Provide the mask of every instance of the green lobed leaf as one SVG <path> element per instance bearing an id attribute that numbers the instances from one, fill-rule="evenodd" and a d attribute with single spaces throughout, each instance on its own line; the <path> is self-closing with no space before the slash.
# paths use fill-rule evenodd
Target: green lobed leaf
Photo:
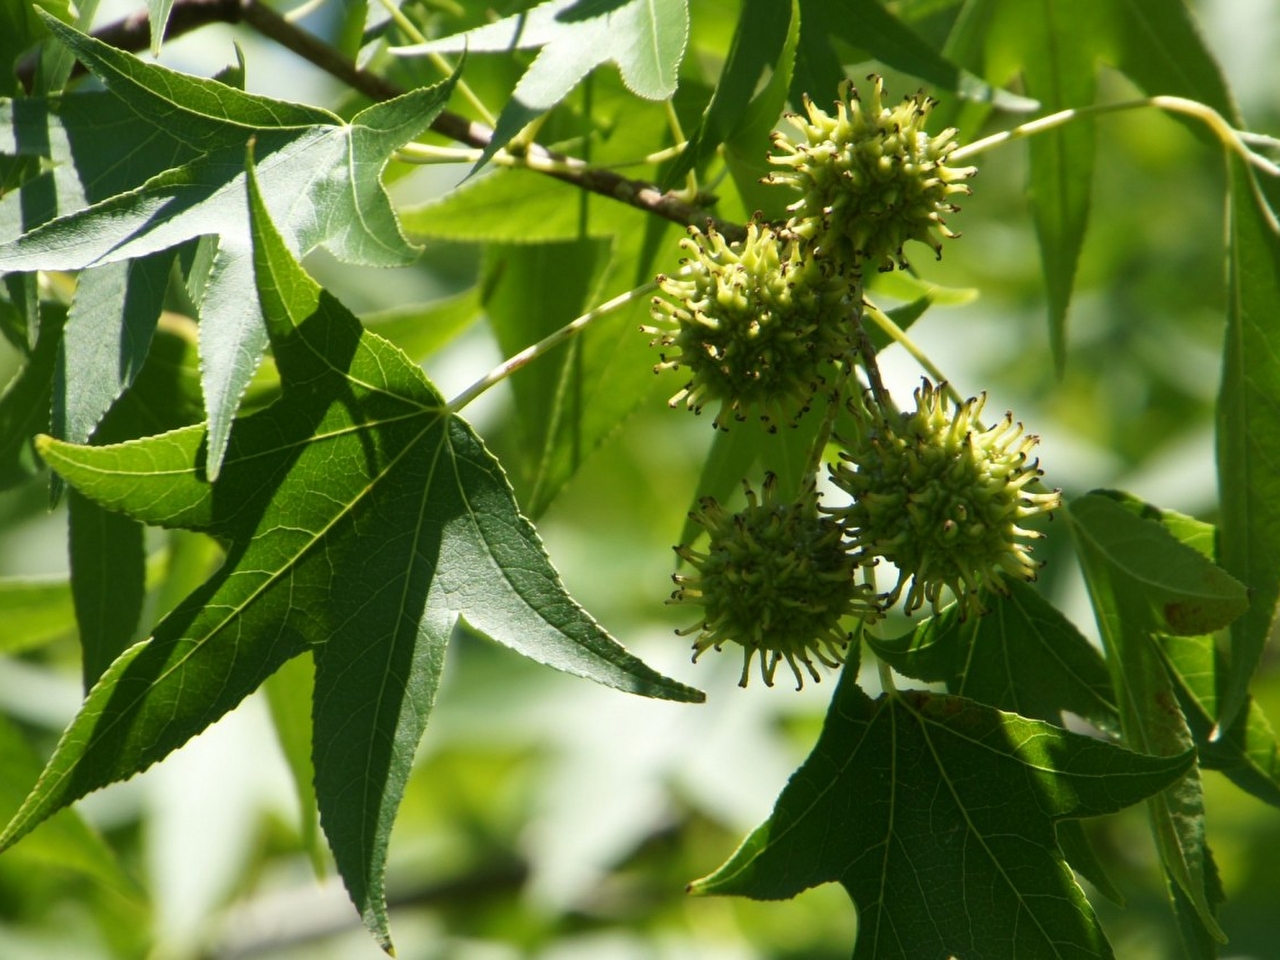
<path id="1" fill-rule="evenodd" d="M 653 672 L 621 647 L 565 593 L 532 526 L 519 513 L 502 471 L 467 425 L 450 411 L 417 366 L 387 342 L 362 330 L 359 321 L 302 271 L 270 221 L 253 178 L 251 198 L 258 288 L 283 386 L 282 399 L 262 412 L 237 420 L 220 478 L 208 481 L 203 431 L 198 426 L 113 446 L 82 447 L 45 438 L 40 446 L 52 465 L 83 494 L 147 523 L 203 530 L 229 544 L 224 565 L 159 624 L 150 639 L 127 650 L 94 687 L 31 795 L 0 838 L 0 846 L 9 846 L 51 813 L 88 792 L 153 764 L 226 712 L 292 657 L 311 648 L 316 660 L 313 757 L 322 823 L 348 890 L 369 927 L 388 946 L 383 880 L 387 840 L 416 746 L 430 712 L 448 638 L 460 622 L 544 664 L 641 695 L 695 702 L 703 695 Z"/>
<path id="2" fill-rule="evenodd" d="M 1190 768 L 1194 754 L 1157 758 L 956 697 L 912 691 L 870 699 L 856 684 L 856 665 L 845 667 L 817 745 L 783 791 L 771 816 L 716 873 L 691 885 L 694 893 L 735 894 L 762 899 L 787 898 L 821 882 L 840 881 L 859 910 L 854 960 L 932 957 L 1070 957 L 1090 960 L 1113 954 L 1056 843 L 1055 823 L 1113 812 L 1165 788 Z M 991 804 L 992 784 L 1000 784 L 1001 803 Z"/>
<path id="3" fill-rule="evenodd" d="M 46 98 L 40 97 L 0 100 L 0 154 L 42 158 L 50 169 L 22 185 L 19 191 L 0 199 L 0 238 L 8 240 L 47 221 L 137 187 L 156 174 L 194 159 L 198 152 L 143 117 L 110 92 L 96 91 Z"/>
<path id="4" fill-rule="evenodd" d="M 358 323 L 304 274 L 274 229 L 251 180 L 258 287 L 284 381 L 290 383 L 290 361 L 309 387 L 316 382 L 318 360 L 331 370 L 332 343 L 357 333 L 351 365 L 361 367 L 361 348 L 378 355 L 369 383 L 339 367 L 328 375 L 344 415 L 354 405 L 373 424 L 379 407 L 385 407 L 383 435 L 348 443 L 348 456 L 367 462 L 352 504 L 339 502 L 337 518 L 344 520 L 378 490 L 377 516 L 367 516 L 353 539 L 379 562 L 326 548 L 336 579 L 354 593 L 334 631 L 317 647 L 314 709 L 316 788 L 323 824 L 343 879 L 367 926 L 389 947 L 383 878 L 387 841 L 417 744 L 433 702 L 448 637 L 460 620 L 471 630 L 497 639 L 540 662 L 639 694 L 694 701 L 702 695 L 654 673 L 620 647 L 565 594 L 530 524 L 519 515 L 503 473 L 467 426 L 447 409 L 420 371 L 386 342 L 361 331 Z M 402 515 L 420 517 L 414 537 L 395 536 Z M 368 406 L 344 395 L 358 386 L 371 391 Z M 290 347 L 300 338 L 309 355 L 289 360 Z M 375 468 L 377 448 L 385 445 L 389 457 Z"/>
<path id="5" fill-rule="evenodd" d="M 1231 628 L 1229 672 L 1216 719 L 1223 729 L 1231 727 L 1243 710 L 1248 687 L 1270 636 L 1275 632 L 1280 583 L 1280 478 L 1275 466 L 1280 460 L 1280 335 L 1274 321 L 1280 305 L 1280 230 L 1249 169 L 1234 157 L 1230 161 L 1228 245 L 1228 308 L 1221 381 L 1217 403 L 1217 460 L 1221 506 L 1218 557 L 1224 568 L 1250 587 L 1249 609 Z"/>
<path id="6" fill-rule="evenodd" d="M 42 13 L 42 18 L 52 34 L 80 60 L 112 93 L 147 122 L 201 152 L 240 146 L 258 130 L 299 129 L 339 123 L 337 116 L 321 108 L 251 94 L 218 81 L 187 75 L 140 59 Z"/>
<path id="7" fill-rule="evenodd" d="M 1106 651 L 1114 688 L 1125 692 L 1119 703 L 1124 740 L 1144 752 L 1164 756 L 1181 755 L 1195 744 L 1156 643 L 1155 634 L 1193 635 L 1215 629 L 1235 619 L 1246 603 L 1242 587 L 1198 552 L 1180 543 L 1158 523 L 1135 515 L 1113 496 L 1095 492 L 1071 501 L 1067 515 Z M 1198 769 L 1194 768 L 1147 804 L 1161 862 L 1171 881 L 1194 907 L 1200 933 L 1188 942 L 1190 948 L 1204 936 L 1223 942 L 1224 936 L 1217 922 L 1212 856 L 1205 842 L 1203 796 Z"/>
<path id="8" fill-rule="evenodd" d="M 0 246 L 0 270 L 75 269 L 158 253 L 196 236 L 217 235 L 219 240 L 201 303 L 201 352 L 204 396 L 209 422 L 209 471 L 217 477 L 234 412 L 267 344 L 257 307 L 242 294 L 252 283 L 248 222 L 244 201 L 244 143 L 255 138 L 264 186 L 292 248 L 305 252 L 321 244 L 345 261 L 367 265 L 404 265 L 417 255 L 404 239 L 378 176 L 393 150 L 425 129 L 446 102 L 455 78 L 364 109 L 348 125 L 326 111 L 244 93 L 215 80 L 191 77 L 142 61 L 62 25 L 50 27 L 131 109 L 185 143 L 204 151 L 197 159 L 155 175 L 142 186 L 46 224 Z"/>
<path id="9" fill-rule="evenodd" d="M 1119 720 L 1106 664 L 1098 650 L 1088 642 L 1061 612 L 1028 584 L 1012 581 L 1007 595 L 989 594 L 984 597 L 987 614 L 961 619 L 959 606 L 953 604 L 940 615 L 926 619 L 910 633 L 895 639 L 866 638 L 874 651 L 898 671 L 919 681 L 945 683 L 949 693 L 968 697 L 996 708 L 1061 725 L 1064 713 L 1072 713 L 1107 731 L 1118 729 Z"/>
<path id="10" fill-rule="evenodd" d="M 616 63 L 626 88 L 648 100 L 666 100 L 676 91 L 678 69 L 688 37 L 688 0 L 548 0 L 538 6 L 466 32 L 420 44 L 394 48 L 390 52 L 408 57 L 434 53 L 507 52 L 516 49 L 542 48 L 516 86 L 497 121 L 490 143 L 486 147 L 477 168 L 511 140 L 521 129 L 560 102 L 593 68 L 607 61 Z"/>
<path id="11" fill-rule="evenodd" d="M 1062 725 L 1067 711 L 1088 720 L 1101 730 L 1116 731 L 1120 726 L 1110 679 L 1103 657 L 1060 612 L 1027 583 L 1010 582 L 1008 596 L 987 596 L 988 612 L 980 617 L 960 618 L 958 604 L 927 620 L 901 638 L 886 640 L 867 634 L 865 638 L 879 656 L 904 675 L 928 682 L 945 682 L 948 691 L 1000 709 Z M 1059 821 L 1056 836 L 1069 863 L 1108 898 L 1118 903 L 1124 900 L 1110 879 L 1078 821 Z"/>

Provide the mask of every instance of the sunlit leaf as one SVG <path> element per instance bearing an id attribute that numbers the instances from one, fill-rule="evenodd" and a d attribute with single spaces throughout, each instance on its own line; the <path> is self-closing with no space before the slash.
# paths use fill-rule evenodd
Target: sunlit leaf
<path id="1" fill-rule="evenodd" d="M 305 252 L 321 244 L 347 262 L 383 266 L 409 263 L 417 253 L 401 234 L 378 175 L 392 151 L 426 128 L 450 95 L 451 81 L 369 107 L 347 124 L 328 111 L 245 93 L 214 80 L 192 77 L 149 64 L 47 18 L 50 28 L 131 110 L 201 154 L 195 159 L 157 174 L 141 186 L 55 220 L 0 245 L 0 270 L 76 269 L 154 254 L 194 237 L 215 235 L 220 239 L 201 303 L 201 350 L 204 396 L 209 419 L 209 471 L 216 478 L 237 404 L 266 347 L 266 335 L 255 305 L 243 294 L 253 283 L 247 215 L 243 199 L 245 142 L 255 138 L 265 188 L 291 248 Z"/>
<path id="2" fill-rule="evenodd" d="M 151 638 L 127 650 L 95 685 L 26 803 L 0 837 L 9 846 L 61 806 L 156 762 L 226 712 L 288 660 L 310 648 L 316 659 L 313 760 L 323 827 L 348 890 L 370 929 L 389 947 L 383 879 L 387 842 L 412 760 L 433 703 L 448 639 L 460 622 L 542 663 L 637 694 L 681 700 L 700 700 L 700 693 L 659 676 L 623 649 L 566 594 L 531 525 L 520 514 L 500 468 L 467 425 L 450 411 L 417 366 L 387 342 L 364 331 L 356 318 L 301 270 L 271 222 L 252 178 L 251 203 L 257 285 L 285 392 L 276 405 L 236 421 L 223 471 L 216 483 L 208 480 L 203 430 L 198 426 L 115 446 L 85 447 L 44 439 L 45 458 L 82 494 L 148 523 L 202 530 L 230 544 L 225 564 L 157 626 Z"/>

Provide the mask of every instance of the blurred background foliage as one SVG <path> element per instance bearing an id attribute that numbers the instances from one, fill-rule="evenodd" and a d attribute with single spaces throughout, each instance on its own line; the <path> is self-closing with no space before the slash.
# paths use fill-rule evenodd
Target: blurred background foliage
<path id="1" fill-rule="evenodd" d="M 736 656 L 689 663 L 681 613 L 665 607 L 673 554 L 712 434 L 709 423 L 666 408 L 672 381 L 655 378 L 645 400 L 548 505 L 539 526 L 572 594 L 656 669 L 708 691 L 701 708 L 632 699 L 545 670 L 488 644 L 459 640 L 392 840 L 388 883 L 401 958 L 408 960 L 788 960 L 842 960 L 850 955 L 856 924 L 845 893 L 832 884 L 782 904 L 686 897 L 684 884 L 716 867 L 761 818 L 818 734 L 830 686 L 738 690 Z M 930 310 L 912 335 L 964 393 L 990 391 L 989 411 L 1011 409 L 1040 437 L 1047 478 L 1070 496 L 1104 485 L 1210 520 L 1215 497 L 1212 421 L 1224 317 L 1223 166 L 1220 153 L 1156 110 L 1101 117 L 1091 220 L 1070 315 L 1065 370 L 1055 377 L 1047 330 L 1044 284 L 1025 194 L 1026 147 L 1016 143 L 987 154 L 941 263 L 916 254 L 926 280 L 981 292 L 972 302 Z M 382 955 L 360 926 L 295 797 L 266 698 L 260 693 L 159 767 L 86 801 L 0 859 L 0 957 L 11 960 L 135 957 L 358 960 Z M 0 496 L 0 573 L 29 593 L 29 609 L 0 626 L 0 807 L 15 808 L 80 699 L 78 655 L 65 572 L 65 506 L 49 513 L 47 483 L 41 478 Z M 461 330 L 438 352 L 420 328 L 425 369 L 450 396 L 511 351 L 467 308 L 443 317 L 438 302 L 484 283 L 501 288 L 501 251 L 431 239 L 418 265 L 395 273 L 351 270 L 317 253 L 306 266 L 373 326 L 412 331 L 426 322 Z M 1223 956 L 1279 959 L 1280 817 L 1215 772 L 1205 772 L 1209 834 L 1228 897 L 1220 919 L 1233 938 Z M 1087 824 L 1128 904 L 1123 909 L 1092 896 L 1119 957 L 1131 960 L 1179 955 L 1156 856 L 1140 808 Z M 1201 0 L 1193 4 L 1253 131 L 1280 130 L 1280 10 L 1265 0 Z M 167 45 L 162 61 L 205 75 L 233 60 L 232 40 L 246 49 L 249 90 L 350 109 L 345 91 L 247 31 L 213 27 Z M 591 81 L 592 159 L 620 160 L 660 140 L 668 121 L 663 107 L 626 96 L 610 66 Z M 719 74 L 737 13 L 735 0 L 696 0 L 676 111 L 691 130 Z M 466 411 L 529 498 L 526 423 L 503 388 Z M 216 553 L 197 536 L 155 537 L 156 614 L 216 563 Z M 1049 537 L 1042 586 L 1089 636 L 1096 631 L 1064 536 Z M 954 0 L 897 0 L 886 5 L 941 47 L 961 5 Z M 502 103 L 527 58 L 473 57 L 465 77 L 484 101 Z M 393 194 L 407 205 L 441 194 L 467 172 L 457 166 L 395 170 Z M 545 124 L 538 139 L 581 151 L 583 98 L 575 93 Z M 481 23 L 487 6 L 412 0 L 403 7 L 421 23 Z M 1253 691 L 1270 717 L 1280 717 L 1280 675 L 1272 650 Z M 881 357 L 891 388 L 905 396 L 921 373 L 898 348 Z M 1123 77 L 1102 72 L 1100 100 L 1134 96 Z M 303 23 L 327 35 L 341 25 L 330 2 Z M 133 3 L 102 3 L 96 24 L 133 11 Z M 920 84 L 888 71 L 886 85 L 895 96 Z M 848 51 L 851 77 L 883 69 Z M 585 251 L 549 248 L 545 270 L 554 283 L 555 260 Z M 644 217 L 623 213 L 620 230 L 643 232 Z M 0 381 L 16 368 L 15 354 L 0 352 Z M 653 269 L 674 269 L 676 253 L 661 252 Z M 395 61 L 389 71 L 423 71 L 419 61 Z"/>

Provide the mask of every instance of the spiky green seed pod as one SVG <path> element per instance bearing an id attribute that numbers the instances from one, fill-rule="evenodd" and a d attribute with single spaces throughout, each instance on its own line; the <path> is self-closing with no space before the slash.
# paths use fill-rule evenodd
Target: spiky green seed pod
<path id="1" fill-rule="evenodd" d="M 724 429 L 729 416 L 741 420 L 754 407 L 767 422 L 799 415 L 828 375 L 830 364 L 849 352 L 852 334 L 848 283 L 823 271 L 793 243 L 783 243 L 770 227 L 751 223 L 744 242 L 731 244 L 713 230 L 705 234 L 693 227 L 680 244 L 689 253 L 680 276 L 659 276 L 663 296 L 653 298 L 652 314 L 655 324 L 642 329 L 657 336 L 655 344 L 679 350 L 672 357 L 664 353 L 654 372 L 687 367 L 690 379 L 668 402 L 700 412 L 706 403 L 720 402 L 714 425 Z"/>
<path id="2" fill-rule="evenodd" d="M 1025 435 L 1010 413 L 989 429 L 979 421 L 986 395 L 969 399 L 952 410 L 939 388 L 925 380 L 915 394 L 916 410 L 900 414 L 884 411 L 869 401 L 861 411 L 861 431 L 831 470 L 833 482 L 853 499 L 849 505 L 830 511 L 844 526 L 850 547 L 860 559 L 884 558 L 898 566 L 899 579 L 884 601 L 894 603 L 910 580 L 903 606 L 908 615 L 928 601 L 937 613 L 945 586 L 963 603 L 962 613 L 981 612 L 980 589 L 1003 591 L 1005 575 L 1034 580 L 1039 566 L 1031 559 L 1029 543 L 1041 535 L 1020 525 L 1030 517 L 1049 513 L 1061 504 L 1060 491 L 1034 492 L 1042 472 L 1030 455 L 1039 438 Z"/>
<path id="3" fill-rule="evenodd" d="M 842 663 L 850 638 L 840 627 L 842 617 L 853 614 L 872 621 L 880 616 L 872 588 L 858 579 L 859 563 L 843 548 L 841 525 L 820 513 L 812 486 L 795 502 L 779 502 L 776 497 L 777 477 L 768 473 L 759 497 L 745 482 L 747 507 L 732 515 L 710 496 L 690 515 L 711 537 L 704 553 L 687 546 L 675 547 L 677 554 L 693 568 L 694 573 L 672 575 L 677 587 L 669 602 L 702 606 L 701 620 L 678 633 L 683 636 L 697 634 L 693 649 L 695 662 L 707 649 L 734 643 L 743 647 L 744 657 L 740 685 L 746 687 L 753 659 L 758 655 L 763 682 L 771 687 L 778 664 L 784 660 L 793 672 L 800 690 L 804 681 L 801 665 L 816 683 L 821 678 L 813 660 L 832 668 Z"/>
<path id="4" fill-rule="evenodd" d="M 834 118 L 805 98 L 807 118 L 792 114 L 788 118 L 801 134 L 797 142 L 778 132 L 772 139 L 777 152 L 768 159 L 783 169 L 769 175 L 765 182 L 791 185 L 803 194 L 789 208 L 788 233 L 813 245 L 815 256 L 830 262 L 837 271 L 859 276 L 864 263 L 883 271 L 907 266 L 903 247 L 909 239 L 929 244 L 940 258 L 942 237 L 956 237 L 942 217 L 956 210 L 949 197 L 972 192 L 964 181 L 977 172 L 975 167 L 949 167 L 945 161 L 957 145 L 953 127 L 931 137 L 925 130 L 926 119 L 936 101 L 917 93 L 891 108 L 883 106 L 883 80 L 875 75 L 867 103 L 861 103 L 856 89 L 846 81 L 841 87 Z"/>

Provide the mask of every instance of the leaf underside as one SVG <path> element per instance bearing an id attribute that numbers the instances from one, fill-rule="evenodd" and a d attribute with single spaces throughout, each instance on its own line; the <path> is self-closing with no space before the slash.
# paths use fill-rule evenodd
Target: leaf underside
<path id="1" fill-rule="evenodd" d="M 389 947 L 383 883 L 386 844 L 415 750 L 431 709 L 448 639 L 460 622 L 542 663 L 640 695 L 696 702 L 702 694 L 658 675 L 624 650 L 566 594 L 531 524 L 521 515 L 500 467 L 466 423 L 450 412 L 420 369 L 398 349 L 363 329 L 356 318 L 301 270 L 254 191 L 251 204 L 257 286 L 282 383 L 283 397 L 267 409 L 234 422 L 221 476 L 208 480 L 204 430 L 197 426 L 114 446 L 82 447 L 44 438 L 39 446 L 48 463 L 85 496 L 148 523 L 205 531 L 229 545 L 223 568 L 108 669 L 63 737 L 38 785 L 0 839 L 10 845 L 59 807 L 157 761 L 230 709 L 285 662 L 307 649 L 314 653 L 316 672 L 313 708 L 315 784 L 324 830 L 353 900 L 378 940 Z"/>

